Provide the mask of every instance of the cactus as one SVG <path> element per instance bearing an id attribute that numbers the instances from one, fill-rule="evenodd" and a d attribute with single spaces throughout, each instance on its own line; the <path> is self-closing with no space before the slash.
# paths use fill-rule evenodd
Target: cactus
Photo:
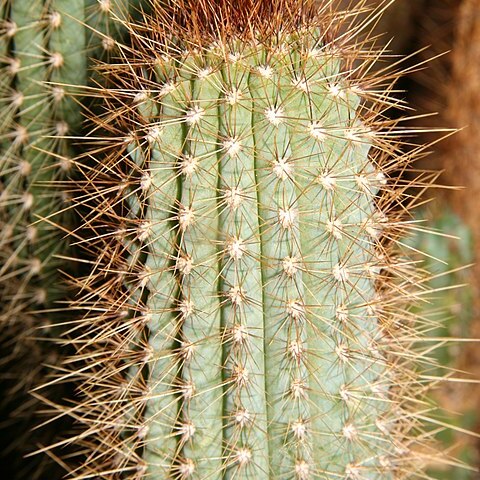
<path id="1" fill-rule="evenodd" d="M 59 349 L 45 343 L 57 336 L 50 328 L 58 321 L 54 313 L 59 307 L 55 302 L 66 297 L 66 288 L 58 273 L 59 268 L 66 269 L 65 261 L 56 257 L 69 252 L 58 225 L 67 225 L 70 213 L 60 213 L 67 206 L 65 193 L 58 185 L 71 168 L 74 154 L 68 135 L 78 133 L 82 119 L 79 104 L 67 92 L 77 84 L 85 84 L 87 78 L 83 18 L 83 0 L 54 0 L 46 2 L 35 0 L 30 2 L 2 1 L 2 58 L 0 99 L 2 112 L 0 132 L 0 180 L 3 184 L 0 205 L 2 211 L 0 227 L 0 280 L 2 292 L 1 332 L 3 347 L 10 353 L 4 357 L 1 375 L 7 394 L 2 402 L 2 416 L 10 427 L 9 438 L 2 439 L 2 455 L 10 454 L 5 473 L 34 479 L 53 475 L 52 464 L 47 458 L 36 457 L 37 462 L 25 462 L 23 456 L 43 444 L 52 442 L 51 431 L 31 432 L 32 428 L 39 423 L 38 413 L 46 407 L 28 392 L 47 380 L 47 371 L 43 364 L 55 365 L 59 363 Z M 47 396 L 52 400 L 62 395 L 62 387 L 49 391 Z"/>
<path id="2" fill-rule="evenodd" d="M 83 119 L 77 89 L 87 85 L 89 58 L 102 53 L 89 47 L 103 31 L 85 23 L 90 10 L 83 0 L 1 0 L 0 107 L 3 115 L 0 124 L 0 286 L 2 307 L 0 314 L 0 337 L 4 354 L 1 371 L 2 390 L 9 393 L 1 401 L 1 420 L 13 433 L 2 438 L 2 455 L 9 455 L 8 468 L 15 469 L 17 475 L 35 479 L 47 474 L 52 479 L 53 472 L 42 468 L 34 462 L 25 462 L 22 456 L 52 441 L 46 429 L 37 434 L 30 431 L 39 422 L 38 415 L 46 407 L 30 395 L 30 390 L 48 381 L 45 364 L 60 365 L 61 349 L 51 345 L 62 329 L 58 326 L 65 320 L 58 312 L 63 310 L 68 291 L 59 269 L 67 271 L 73 268 L 66 260 L 74 255 L 65 240 L 65 231 L 75 228 L 69 202 L 68 188 L 63 183 L 72 172 L 73 164 L 72 158 L 77 155 L 71 137 L 80 133 Z M 64 388 L 42 390 L 42 395 L 53 401 L 64 394 Z M 55 428 L 50 428 L 50 435 L 55 434 Z M 106 45 L 110 49 L 113 39 Z"/>
<path id="3" fill-rule="evenodd" d="M 349 23 L 355 12 L 337 13 L 329 2 L 318 4 L 302 1 L 200 2 L 142 2 L 143 17 L 122 23 L 130 39 L 115 58 L 98 69 L 108 85 L 94 94 L 103 101 L 103 110 L 95 114 L 85 153 L 75 160 L 84 180 L 76 182 L 78 204 L 84 215 L 84 242 L 93 268 L 77 282 L 85 293 L 72 304 L 85 314 L 68 335 L 70 345 L 77 349 L 66 377 L 79 380 L 79 395 L 72 411 L 80 431 L 67 441 L 78 446 L 78 459 L 69 456 L 75 478 L 230 479 L 376 479 L 405 478 L 421 471 L 428 451 L 429 434 L 415 435 L 427 419 L 421 410 L 424 393 L 422 368 L 416 364 L 416 316 L 409 306 L 423 277 L 396 244 L 416 203 L 411 189 L 424 188 L 427 177 L 412 181 L 394 178 L 395 172 L 408 168 L 413 156 L 401 153 L 394 124 L 384 116 L 393 101 L 388 95 L 399 73 L 368 73 L 378 56 L 367 41 L 352 42 L 356 33 L 377 20 L 378 10 L 366 16 L 359 27 Z"/>
<path id="4" fill-rule="evenodd" d="M 1 218 L 5 219 L 3 271 L 20 281 L 28 313 L 32 300 L 51 310 L 59 298 L 60 237 L 55 225 L 63 212 L 44 192 L 45 183 L 59 187 L 57 168 L 64 164 L 77 171 L 68 188 L 83 225 L 71 225 L 74 241 L 85 248 L 77 260 L 88 270 L 71 278 L 81 293 L 62 316 L 58 342 L 72 350 L 52 384 L 75 381 L 78 391 L 64 404 L 49 402 L 59 415 L 74 419 L 76 429 L 69 438 L 52 444 L 52 457 L 61 457 L 72 479 L 327 479 L 364 480 L 406 478 L 420 473 L 431 452 L 423 407 L 426 390 L 416 347 L 421 331 L 410 305 L 423 278 L 398 243 L 416 203 L 415 189 L 424 190 L 428 177 L 406 180 L 397 172 L 408 169 L 415 153 L 404 154 L 394 122 L 385 118 L 387 109 L 398 102 L 390 93 L 400 72 L 372 69 L 380 54 L 369 39 L 359 36 L 377 22 L 382 7 L 368 13 L 363 0 L 346 12 L 336 11 L 331 1 L 263 0 L 75 1 L 60 0 L 25 2 L 3 2 L 7 41 L 1 54 L 11 59 L 2 73 L 2 98 L 11 113 L 2 124 L 0 178 L 4 185 Z M 83 136 L 79 103 L 68 90 L 75 85 L 87 87 L 91 131 Z M 87 56 L 104 57 L 92 77 L 86 76 Z M 31 293 L 36 286 L 48 287 L 40 299 Z M 76 159 L 66 126 L 76 135 Z M 112 35 L 126 41 L 110 51 Z M 55 451 L 69 445 L 75 451 Z"/>

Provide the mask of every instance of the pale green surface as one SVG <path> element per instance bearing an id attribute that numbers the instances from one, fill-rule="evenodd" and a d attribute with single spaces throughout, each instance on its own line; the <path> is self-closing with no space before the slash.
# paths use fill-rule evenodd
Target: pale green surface
<path id="1" fill-rule="evenodd" d="M 301 468 L 308 468 L 310 479 L 344 475 L 350 464 L 358 465 L 365 479 L 391 478 L 379 458 L 391 454 L 392 442 L 375 424 L 388 409 L 388 401 L 371 389 L 387 385 L 383 353 L 375 350 L 380 333 L 375 313 L 369 306 L 375 298 L 374 276 L 365 266 L 378 263 L 373 254 L 374 240 L 363 225 L 375 212 L 373 201 L 380 184 L 367 157 L 370 145 L 366 129 L 355 114 L 359 101 L 342 78 L 339 61 L 325 54 L 307 58 L 299 53 L 301 46 L 290 40 L 289 54 L 231 46 L 230 53 L 238 54 L 235 60 L 218 51 L 181 59 L 176 75 L 165 62 L 157 92 L 168 78 L 176 82 L 176 88 L 160 98 L 161 117 L 146 128 L 160 126 L 161 133 L 149 169 L 158 172 L 153 176 L 147 216 L 153 224 L 146 263 L 151 269 L 148 306 L 156 313 L 150 325 L 150 345 L 155 351 L 149 376 L 153 394 L 144 417 L 150 431 L 145 439 L 149 478 L 160 480 L 186 470 L 192 460 L 193 479 L 295 478 Z M 182 321 L 173 308 L 187 298 L 194 306 L 193 313 Z M 186 274 L 174 269 L 176 257 L 187 255 L 192 258 L 192 270 Z M 195 426 L 195 434 L 183 445 L 177 430 L 191 421 Z M 285 257 L 296 257 L 298 270 L 289 277 L 282 268 Z M 194 344 L 192 357 L 186 360 L 178 355 L 183 340 Z M 193 209 L 194 219 L 185 225 L 177 217 L 184 206 Z M 355 392 L 361 403 L 346 403 L 340 393 L 343 387 Z M 241 428 L 232 412 L 248 410 L 251 420 Z M 278 160 L 286 156 L 291 167 L 286 176 L 278 175 Z M 195 392 L 192 398 L 181 397 L 183 382 L 194 382 Z M 197 159 L 196 168 L 185 174 L 182 165 L 189 154 Z M 224 192 L 234 186 L 239 202 L 232 207 Z M 232 331 L 240 325 L 247 331 L 242 341 L 235 343 Z M 340 235 L 334 236 L 328 226 L 333 219 L 342 221 Z M 333 190 L 319 180 L 322 174 L 336 178 Z M 354 425 L 356 440 L 345 438 L 344 427 Z M 238 259 L 232 253 L 232 238 L 241 240 Z M 316 120 L 325 133 L 316 139 L 311 130 Z M 245 384 L 238 383 L 238 367 L 249 374 Z M 345 279 L 335 279 L 337 267 L 347 268 Z M 292 356 L 293 341 L 303 349 L 299 357 Z M 268 63 L 273 70 L 270 78 L 259 71 Z M 365 175 L 368 188 L 360 189 L 358 175 Z M 306 92 L 293 84 L 301 79 L 307 80 Z M 346 307 L 348 321 L 340 321 L 338 311 Z M 307 433 L 298 435 L 298 426 L 304 420 Z M 232 302 L 231 287 L 240 287 L 239 294 Z M 343 361 L 338 352 L 343 345 L 349 358 Z M 302 382 L 299 395 L 293 395 L 295 382 Z M 214 71 L 203 77 L 202 70 L 210 65 Z M 199 118 L 190 122 L 196 108 Z M 276 110 L 278 119 L 267 116 Z M 242 93 L 233 100 L 234 89 Z"/>
<path id="2" fill-rule="evenodd" d="M 152 316 L 150 327 L 151 334 L 149 342 L 155 353 L 154 360 L 150 363 L 149 386 L 151 399 L 147 404 L 145 416 L 149 430 L 144 456 L 149 468 L 149 476 L 153 479 L 165 478 L 170 468 L 176 445 L 176 439 L 171 433 L 179 412 L 174 391 L 178 368 L 175 356 L 171 351 L 176 344 L 178 313 L 174 311 L 175 305 L 173 299 L 178 295 L 178 288 L 172 270 L 175 240 L 172 220 L 175 213 L 175 203 L 179 195 L 177 183 L 175 165 L 184 143 L 184 131 L 178 123 L 171 123 L 164 127 L 162 136 L 151 144 L 151 157 L 147 172 L 151 177 L 152 185 L 146 195 L 148 202 L 146 219 L 151 222 L 151 232 L 148 241 L 149 248 L 153 253 L 147 257 L 146 267 L 152 270 L 149 280 L 151 286 L 155 286 L 147 301 L 148 311 Z M 159 119 L 176 118 L 185 99 L 180 96 L 172 95 L 162 99 Z M 143 148 L 147 149 L 148 138 L 142 138 Z M 165 77 L 159 72 L 159 83 Z"/>
<path id="3" fill-rule="evenodd" d="M 80 111 L 79 98 L 72 97 L 72 95 L 79 97 L 80 91 L 77 87 L 86 85 L 87 79 L 87 61 L 85 15 L 85 0 L 52 0 L 52 10 L 61 14 L 61 23 L 59 27 L 51 31 L 49 37 L 49 54 L 58 53 L 62 55 L 64 64 L 59 68 L 52 71 L 50 81 L 54 84 L 62 85 L 66 93 L 66 97 L 59 104 L 56 117 L 67 121 L 70 128 L 69 135 L 78 134 L 83 118 Z"/>

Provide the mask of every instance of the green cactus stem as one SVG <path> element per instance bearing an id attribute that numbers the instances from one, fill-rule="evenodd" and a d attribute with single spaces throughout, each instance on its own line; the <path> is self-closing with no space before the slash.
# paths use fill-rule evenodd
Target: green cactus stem
<path id="1" fill-rule="evenodd" d="M 80 283 L 86 295 L 73 304 L 87 313 L 77 330 L 86 342 L 71 338 L 71 345 L 82 345 L 70 363 L 79 366 L 88 354 L 99 360 L 80 369 L 83 395 L 74 414 L 85 430 L 72 439 L 87 458 L 75 473 L 81 478 L 216 479 L 393 479 L 397 473 L 421 468 L 421 456 L 413 453 L 416 398 L 416 372 L 409 349 L 414 314 L 405 308 L 418 277 L 407 259 L 395 256 L 395 239 L 405 220 L 399 208 L 404 186 L 389 182 L 389 173 L 411 161 L 395 147 L 396 131 L 382 121 L 383 109 L 389 106 L 388 91 L 370 91 L 368 87 L 393 80 L 360 74 L 377 55 L 347 41 L 356 32 L 333 41 L 341 17 L 325 1 L 315 15 L 313 3 L 288 1 L 239 4 L 223 1 L 209 6 L 188 1 L 146 2 L 144 19 L 124 23 L 132 44 L 120 47 L 119 59 L 99 68 L 111 87 L 100 90 L 105 110 L 95 118 L 92 153 L 77 161 L 85 175 L 78 203 L 92 205 L 84 218 L 89 252 L 95 252 L 95 267 Z M 365 62 L 356 71 L 352 60 Z M 374 21 L 376 11 L 363 22 Z"/>

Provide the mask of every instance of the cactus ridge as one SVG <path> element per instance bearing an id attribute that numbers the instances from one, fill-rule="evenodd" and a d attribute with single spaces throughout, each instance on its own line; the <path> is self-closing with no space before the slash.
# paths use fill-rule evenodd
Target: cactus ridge
<path id="1" fill-rule="evenodd" d="M 426 175 L 405 183 L 390 176 L 396 169 L 408 169 L 413 157 L 402 154 L 395 125 L 383 115 L 395 100 L 389 96 L 398 73 L 370 77 L 369 70 L 379 55 L 368 45 L 333 39 L 342 16 L 329 14 L 330 2 L 324 2 L 320 17 L 299 27 L 294 8 L 289 26 L 272 37 L 261 31 L 246 34 L 244 11 L 237 12 L 230 36 L 196 31 L 184 22 L 184 2 L 173 2 L 181 11 L 153 3 L 142 21 L 125 22 L 133 45 L 120 48 L 122 62 L 107 62 L 99 68 L 112 87 L 100 90 L 106 108 L 94 118 L 91 152 L 75 161 L 85 178 L 76 184 L 78 206 L 90 205 L 84 217 L 89 252 L 94 254 L 91 273 L 77 281 L 85 295 L 73 304 L 86 315 L 68 340 L 79 351 L 71 360 L 83 393 L 74 413 L 83 430 L 72 439 L 87 458 L 73 471 L 74 478 L 231 479 L 368 479 L 407 478 L 423 462 L 416 443 L 428 443 L 428 434 L 416 438 L 411 433 L 420 426 L 417 414 L 423 393 L 413 388 L 419 380 L 415 359 L 415 317 L 406 307 L 421 279 L 410 261 L 398 255 L 396 239 L 408 226 L 402 201 L 415 208 L 415 188 L 422 189 L 429 181 Z M 175 39 L 163 25 L 184 27 Z M 218 18 L 234 21 L 221 9 L 230 2 L 220 2 Z M 375 10 L 363 25 L 377 18 Z M 84 365 L 90 354 L 97 360 Z"/>

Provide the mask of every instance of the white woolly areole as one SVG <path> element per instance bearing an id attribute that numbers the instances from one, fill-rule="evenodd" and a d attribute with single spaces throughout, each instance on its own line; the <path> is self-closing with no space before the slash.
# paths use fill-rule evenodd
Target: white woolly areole
<path id="1" fill-rule="evenodd" d="M 23 104 L 25 97 L 23 93 L 15 91 L 12 95 L 11 97 L 11 101 L 12 105 L 13 106 L 17 108 L 21 106 Z"/>
<path id="2" fill-rule="evenodd" d="M 183 275 L 188 275 L 192 272 L 193 268 L 193 261 L 191 256 L 189 255 L 185 255 L 177 258 L 176 263 L 176 270 L 177 270 Z"/>
<path id="3" fill-rule="evenodd" d="M 180 479 L 185 479 L 190 477 L 194 474 L 195 470 L 195 465 L 192 459 L 185 459 L 181 461 L 181 462 L 178 466 L 178 472 L 180 475 Z"/>
<path id="4" fill-rule="evenodd" d="M 149 99 L 149 93 L 146 91 L 140 91 L 136 93 L 133 99 L 133 103 L 135 104 L 139 104 Z"/>
<path id="5" fill-rule="evenodd" d="M 26 160 L 21 160 L 19 163 L 18 167 L 18 171 L 21 176 L 27 176 L 31 173 L 32 167 L 31 169 L 31 164 Z"/>
<path id="6" fill-rule="evenodd" d="M 109 13 L 111 9 L 111 0 L 98 0 L 98 4 L 99 8 L 102 13 Z"/>
<path id="7" fill-rule="evenodd" d="M 237 345 L 241 345 L 245 343 L 247 341 L 248 337 L 248 331 L 247 326 L 246 326 L 242 324 L 237 324 L 233 326 L 231 330 L 231 334 L 232 342 Z"/>
<path id="8" fill-rule="evenodd" d="M 184 299 L 179 302 L 179 304 L 178 309 L 183 320 L 184 319 L 185 319 L 192 315 L 194 311 L 194 305 L 192 301 L 188 299 Z"/>
<path id="9" fill-rule="evenodd" d="M 109 51 L 112 50 L 115 45 L 115 40 L 111 37 L 110 37 L 107 36 L 102 39 L 102 47 L 105 51 Z"/>
<path id="10" fill-rule="evenodd" d="M 358 434 L 358 432 L 356 428 L 353 424 L 346 424 L 342 429 L 342 433 L 345 438 L 350 441 L 354 441 L 356 438 Z"/>
<path id="11" fill-rule="evenodd" d="M 147 240 L 151 233 L 152 223 L 151 221 L 145 220 L 147 221 L 142 221 L 138 226 L 136 231 L 137 237 L 140 242 L 145 242 L 143 241 Z"/>
<path id="12" fill-rule="evenodd" d="M 238 62 L 241 58 L 241 57 L 240 53 L 236 52 L 232 52 L 228 54 L 228 61 L 234 64 Z"/>
<path id="13" fill-rule="evenodd" d="M 180 229 L 184 231 L 188 228 L 194 223 L 195 217 L 193 209 L 189 207 L 183 206 L 181 206 L 179 210 L 178 216 L 178 220 Z"/>
<path id="14" fill-rule="evenodd" d="M 342 239 L 343 235 L 342 231 L 343 227 L 342 221 L 337 218 L 338 219 L 332 220 L 334 221 L 328 220 L 326 223 L 325 227 L 328 233 L 332 235 L 335 239 L 339 240 Z"/>
<path id="15" fill-rule="evenodd" d="M 298 300 L 289 300 L 286 305 L 286 311 L 289 316 L 293 319 L 296 320 L 300 320 L 305 314 L 305 308 L 301 301 L 297 299 Z"/>
<path id="16" fill-rule="evenodd" d="M 179 389 L 181 394 L 183 398 L 187 400 L 191 399 L 194 395 L 195 391 L 195 387 L 194 383 L 190 381 L 186 381 L 183 385 L 181 385 Z"/>
<path id="17" fill-rule="evenodd" d="M 241 447 L 236 451 L 234 456 L 237 463 L 241 465 L 245 465 L 249 463 L 252 459 L 253 455 L 252 456 L 252 451 L 247 447 Z"/>
<path id="18" fill-rule="evenodd" d="M 152 183 L 152 177 L 149 172 L 144 172 L 141 177 L 140 182 L 140 187 L 142 191 L 145 191 L 149 189 Z"/>
<path id="19" fill-rule="evenodd" d="M 228 297 L 230 300 L 232 304 L 237 306 L 241 305 L 244 299 L 245 295 L 245 290 L 239 286 L 237 285 L 232 287 L 231 287 L 228 292 Z"/>
<path id="20" fill-rule="evenodd" d="M 189 154 L 184 156 L 183 156 L 181 161 L 180 164 L 180 169 L 182 174 L 188 177 L 192 176 L 197 170 L 198 168 L 199 162 L 198 158 Z"/>
<path id="21" fill-rule="evenodd" d="M 191 439 L 194 435 L 196 431 L 196 428 L 192 421 L 188 420 L 189 421 L 185 421 L 179 426 L 178 431 L 181 437 L 182 441 L 182 442 L 186 442 Z"/>
<path id="22" fill-rule="evenodd" d="M 164 96 L 172 92 L 176 89 L 176 84 L 172 81 L 168 81 L 170 82 L 166 82 L 161 88 L 159 92 L 160 97 Z"/>
<path id="23" fill-rule="evenodd" d="M 29 138 L 29 134 L 27 129 L 25 126 L 19 125 L 18 125 L 14 131 L 13 134 L 13 144 L 16 145 L 26 144 L 27 143 Z"/>
<path id="24" fill-rule="evenodd" d="M 324 128 L 323 127 L 321 123 L 317 121 L 314 121 L 309 125 L 308 130 L 311 137 L 319 141 L 324 141 L 326 138 L 326 129 Z"/>
<path id="25" fill-rule="evenodd" d="M 42 267 L 42 263 L 40 259 L 38 258 L 34 258 L 29 262 L 30 264 L 30 273 L 34 275 L 38 275 L 41 271 Z"/>
<path id="26" fill-rule="evenodd" d="M 243 200 L 243 192 L 240 188 L 236 187 L 231 187 L 233 188 L 228 188 L 223 191 L 223 197 L 226 203 L 231 210 L 235 210 L 239 207 Z"/>
<path id="27" fill-rule="evenodd" d="M 238 156 L 242 148 L 241 142 L 235 137 L 230 137 L 232 138 L 226 139 L 223 143 L 223 147 L 231 158 L 232 157 Z"/>
<path id="28" fill-rule="evenodd" d="M 149 431 L 149 426 L 145 424 L 140 426 L 139 426 L 137 430 L 137 436 L 138 438 L 142 439 L 146 437 Z"/>
<path id="29" fill-rule="evenodd" d="M 31 243 L 31 244 L 35 242 L 38 236 L 38 229 L 33 225 L 29 225 L 26 229 L 26 237 L 29 243 Z M 7 239 L 8 237 L 10 235 L 7 235 Z M 8 231 L 7 234 L 9 233 Z"/>
<path id="30" fill-rule="evenodd" d="M 304 92 L 308 92 L 309 88 L 308 83 L 305 77 L 301 77 L 303 78 L 295 79 L 292 81 L 292 85 L 296 88 Z"/>
<path id="31" fill-rule="evenodd" d="M 336 177 L 329 173 L 321 173 L 317 178 L 317 183 L 318 183 L 326 190 L 332 191 L 335 189 L 337 182 Z"/>
<path id="32" fill-rule="evenodd" d="M 264 112 L 264 114 L 266 118 L 272 125 L 276 126 L 280 125 L 283 121 L 284 114 L 284 110 L 280 107 L 272 107 L 274 106 L 267 108 Z"/>
<path id="33" fill-rule="evenodd" d="M 146 265 L 143 266 L 143 271 L 142 271 L 138 274 L 139 284 L 141 288 L 142 288 L 146 287 L 150 280 L 150 277 L 152 273 L 152 271 L 150 267 Z"/>
<path id="34" fill-rule="evenodd" d="M 299 271 L 300 267 L 300 262 L 298 258 L 294 256 L 286 256 L 282 261 L 282 267 L 285 274 L 289 277 L 293 277 Z"/>
<path id="35" fill-rule="evenodd" d="M 371 184 L 369 179 L 364 173 L 355 175 L 355 181 L 360 189 L 364 192 L 367 193 L 371 194 Z"/>
<path id="36" fill-rule="evenodd" d="M 18 27 L 16 23 L 12 21 L 6 21 L 5 23 L 4 21 L 4 26 L 5 36 L 8 38 L 13 38 L 17 32 L 18 31 Z M 58 27 L 54 27 L 52 23 L 51 24 L 53 28 L 57 28 Z M 58 12 L 53 12 L 57 13 L 58 16 Z"/>
<path id="37" fill-rule="evenodd" d="M 284 181 L 291 177 L 293 172 L 293 163 L 288 161 L 288 157 L 279 157 L 272 165 L 272 169 L 277 178 Z"/>
<path id="38" fill-rule="evenodd" d="M 52 86 L 52 96 L 54 100 L 55 103 L 60 103 L 58 102 L 62 101 L 65 96 L 65 91 L 63 87 L 58 86 L 54 86 L 53 88 Z"/>
<path id="39" fill-rule="evenodd" d="M 28 192 L 26 192 L 21 196 L 22 209 L 27 211 L 30 210 L 33 205 L 34 199 L 34 195 Z"/>
<path id="40" fill-rule="evenodd" d="M 336 307 L 336 317 L 339 321 L 343 322 L 347 322 L 349 313 L 348 308 L 343 304 L 342 304 Z"/>
<path id="41" fill-rule="evenodd" d="M 296 340 L 292 340 L 288 346 L 288 352 L 292 360 L 299 361 L 300 361 L 305 351 L 304 345 L 300 339 Z"/>
<path id="42" fill-rule="evenodd" d="M 233 416 L 234 420 L 234 421 L 240 428 L 244 428 L 252 419 L 252 417 L 248 410 L 242 408 L 236 411 Z"/>
<path id="43" fill-rule="evenodd" d="M 345 91 L 337 84 L 330 84 L 328 88 L 329 91 L 331 95 L 335 97 L 344 98 L 345 96 Z"/>
<path id="44" fill-rule="evenodd" d="M 55 134 L 58 136 L 64 136 L 68 133 L 69 129 L 69 126 L 67 122 L 65 121 L 57 121 L 55 125 Z"/>
<path id="45" fill-rule="evenodd" d="M 232 90 L 226 93 L 225 98 L 227 102 L 228 103 L 233 106 L 241 101 L 243 97 L 243 91 L 237 88 L 233 88 Z"/>
<path id="46" fill-rule="evenodd" d="M 161 137 L 163 133 L 164 128 L 160 125 L 152 125 L 147 131 L 146 140 L 150 143 L 152 143 L 159 140 Z"/>
<path id="47" fill-rule="evenodd" d="M 186 112 L 185 119 L 187 124 L 190 125 L 194 125 L 200 122 L 200 121 L 205 114 L 205 110 L 201 107 L 197 105 L 194 106 L 194 107 Z"/>
<path id="48" fill-rule="evenodd" d="M 267 65 L 261 65 L 257 67 L 257 70 L 261 76 L 265 78 L 270 79 L 273 77 L 274 72 L 271 66 Z"/>
<path id="49" fill-rule="evenodd" d="M 301 379 L 296 379 L 292 381 L 290 388 L 290 392 L 293 398 L 296 399 L 305 398 L 306 396 L 306 386 L 305 382 Z"/>
<path id="50" fill-rule="evenodd" d="M 209 76 L 213 71 L 212 67 L 206 66 L 208 67 L 206 67 L 202 69 L 197 72 L 197 77 L 202 80 Z"/>
<path id="51" fill-rule="evenodd" d="M 242 257 L 246 251 L 246 247 L 244 242 L 240 238 L 234 237 L 230 237 L 227 242 L 227 251 L 231 259 L 237 261 L 242 258 Z"/>
<path id="52" fill-rule="evenodd" d="M 341 343 L 335 348 L 335 352 L 341 361 L 345 363 L 348 361 L 350 352 L 348 346 L 342 343 Z"/>
<path id="53" fill-rule="evenodd" d="M 286 209 L 279 209 L 278 214 L 278 220 L 280 224 L 283 229 L 292 229 L 295 223 L 296 217 L 297 217 L 297 213 L 296 209 L 292 208 L 288 208 Z"/>
<path id="54" fill-rule="evenodd" d="M 350 141 L 356 143 L 360 143 L 364 141 L 362 137 L 363 130 L 359 128 L 352 128 L 354 127 L 345 129 L 344 134 L 345 138 Z"/>
<path id="55" fill-rule="evenodd" d="M 388 182 L 387 179 L 386 175 L 382 172 L 381 171 L 376 173 L 375 178 L 378 183 L 383 186 L 387 185 Z"/>
<path id="56" fill-rule="evenodd" d="M 180 346 L 179 353 L 180 357 L 186 362 L 188 362 L 192 359 L 196 349 L 197 348 L 195 344 L 191 342 L 187 341 L 182 341 Z"/>
<path id="57" fill-rule="evenodd" d="M 248 369 L 244 366 L 238 364 L 233 367 L 232 372 L 232 379 L 237 385 L 237 386 L 241 388 L 247 386 L 250 381 L 250 375 Z"/>
<path id="58" fill-rule="evenodd" d="M 346 402 L 350 402 L 352 400 L 353 396 L 349 389 L 345 386 L 347 385 L 343 385 L 340 387 L 339 394 L 341 399 Z"/>
<path id="59" fill-rule="evenodd" d="M 310 467 L 308 463 L 306 461 L 302 460 L 297 460 L 295 464 L 295 476 L 297 480 L 308 480 L 310 477 Z"/>
<path id="60" fill-rule="evenodd" d="M 59 68 L 63 66 L 64 64 L 64 59 L 63 55 L 59 52 L 55 52 L 50 55 L 49 62 L 53 68 Z"/>
<path id="61" fill-rule="evenodd" d="M 349 278 L 349 272 L 348 268 L 344 265 L 340 264 L 336 264 L 338 265 L 335 265 L 332 271 L 332 273 L 335 279 L 339 282 L 346 282 Z"/>
<path id="62" fill-rule="evenodd" d="M 353 464 L 348 464 L 345 470 L 346 480 L 362 480 L 361 469 L 357 466 Z"/>
<path id="63" fill-rule="evenodd" d="M 291 424 L 291 430 L 296 439 L 301 441 L 305 439 L 306 438 L 307 430 L 307 426 L 306 422 L 302 419 L 297 420 Z"/>
<path id="64" fill-rule="evenodd" d="M 17 58 L 8 58 L 5 63 L 8 63 L 7 72 L 12 76 L 16 75 L 19 71 L 21 67 L 21 61 Z"/>

